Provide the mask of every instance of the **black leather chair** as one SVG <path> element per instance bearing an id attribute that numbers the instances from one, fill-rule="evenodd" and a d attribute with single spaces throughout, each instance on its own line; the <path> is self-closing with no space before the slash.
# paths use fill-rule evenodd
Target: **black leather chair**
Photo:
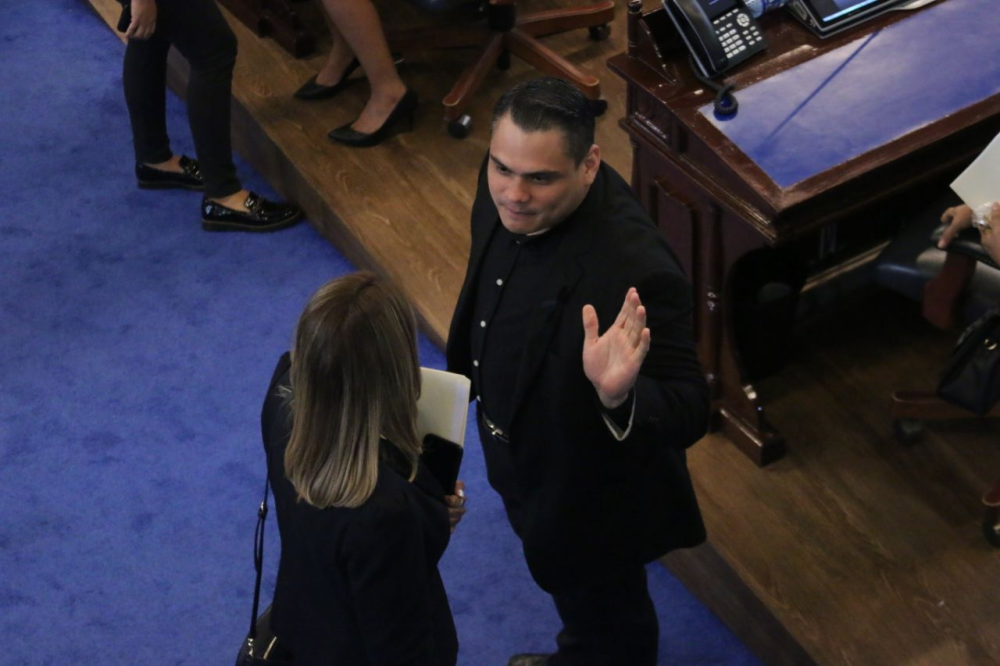
<path id="1" fill-rule="evenodd" d="M 471 129 L 472 119 L 464 110 L 492 67 L 509 68 L 512 53 L 545 74 L 565 79 L 576 85 L 591 101 L 596 114 L 603 113 L 608 104 L 600 98 L 600 81 L 595 77 L 584 73 L 542 43 L 538 38 L 575 29 L 587 28 L 591 39 L 602 40 L 610 34 L 610 24 L 614 17 L 614 0 L 604 0 L 590 5 L 541 11 L 518 16 L 516 0 L 484 0 L 478 20 L 467 23 L 393 31 L 386 34 L 391 49 L 406 56 L 408 52 L 432 49 L 475 48 L 475 55 L 443 101 L 449 134 L 457 138 L 465 138 Z M 440 12 L 468 0 L 410 0 L 414 5 L 431 12 Z"/>
<path id="2" fill-rule="evenodd" d="M 945 208 L 960 203 L 951 195 L 932 203 L 926 212 L 905 228 L 881 254 L 876 264 L 875 278 L 878 283 L 921 302 L 923 317 L 940 329 L 956 328 L 977 318 L 989 308 L 1000 302 L 1000 269 L 979 243 L 979 232 L 971 229 L 964 232 L 943 251 L 936 247 L 944 227 L 938 219 Z M 891 414 L 897 439 L 904 442 L 913 442 L 921 436 L 927 421 L 963 418 L 985 418 L 940 399 L 933 389 L 918 390 L 895 390 L 891 397 Z M 983 523 L 984 536 L 992 545 L 1000 547 L 1000 477 L 982 497 L 986 510 Z M 1000 417 L 1000 406 L 996 406 L 986 417 Z"/>

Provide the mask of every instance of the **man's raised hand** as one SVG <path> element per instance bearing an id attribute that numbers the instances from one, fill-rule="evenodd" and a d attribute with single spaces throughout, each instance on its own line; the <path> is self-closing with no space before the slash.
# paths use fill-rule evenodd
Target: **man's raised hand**
<path id="1" fill-rule="evenodd" d="M 584 372 L 596 389 L 598 396 L 605 408 L 612 409 L 623 403 L 635 382 L 644 359 L 650 348 L 650 332 L 646 325 L 646 311 L 635 288 L 630 288 L 620 311 L 613 325 L 603 335 L 599 335 L 599 324 L 596 310 L 589 304 L 584 306 L 582 313 L 585 337 L 583 351 Z"/>

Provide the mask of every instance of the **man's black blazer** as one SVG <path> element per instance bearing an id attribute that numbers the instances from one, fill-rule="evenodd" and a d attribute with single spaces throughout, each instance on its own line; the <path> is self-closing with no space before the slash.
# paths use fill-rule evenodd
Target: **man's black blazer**
<path id="1" fill-rule="evenodd" d="M 675 548 L 698 545 L 706 535 L 686 464 L 685 450 L 706 433 L 710 405 L 708 388 L 695 353 L 692 331 L 692 289 L 669 248 L 625 181 L 604 163 L 581 206 L 565 222 L 564 237 L 544 283 L 540 284 L 515 385 L 509 431 L 514 469 L 524 515 L 518 516 L 527 563 L 538 585 L 553 593 L 626 567 L 648 562 Z M 584 374 L 582 364 L 582 307 L 589 303 L 597 309 L 602 333 L 614 322 L 629 288 L 635 286 L 646 309 L 652 344 L 635 387 L 635 407 L 633 428 L 623 442 L 616 441 L 603 421 L 595 390 Z M 472 212 L 472 245 L 467 273 L 450 330 L 447 352 L 448 370 L 471 376 L 470 330 L 478 271 L 490 239 L 500 222 L 488 190 L 484 163 Z"/>
<path id="2" fill-rule="evenodd" d="M 442 489 L 422 466 L 412 484 L 400 472 L 392 454 L 402 457 L 392 446 L 379 464 L 378 481 L 372 495 L 361 507 L 317 509 L 300 500 L 284 473 L 283 459 L 290 432 L 290 410 L 282 387 L 288 387 L 289 355 L 284 354 L 276 367 L 262 412 L 262 428 L 281 539 L 281 554 L 272 607 L 271 628 L 281 644 L 293 653 L 296 665 L 452 666 L 456 663 L 458 644 L 452 616 L 437 565 L 449 541 L 450 526 Z"/>

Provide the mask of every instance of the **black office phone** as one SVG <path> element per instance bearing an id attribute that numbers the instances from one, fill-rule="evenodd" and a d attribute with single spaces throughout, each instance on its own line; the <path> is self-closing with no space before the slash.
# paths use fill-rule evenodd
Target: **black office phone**
<path id="1" fill-rule="evenodd" d="M 666 12 L 680 34 L 701 73 L 709 79 L 733 67 L 766 48 L 766 43 L 754 18 L 739 0 L 663 0 Z"/>

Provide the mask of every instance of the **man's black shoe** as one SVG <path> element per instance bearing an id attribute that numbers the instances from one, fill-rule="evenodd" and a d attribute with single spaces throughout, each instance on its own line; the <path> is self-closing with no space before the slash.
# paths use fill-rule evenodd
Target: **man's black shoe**
<path id="1" fill-rule="evenodd" d="M 515 655 L 508 660 L 508 666 L 545 666 L 550 663 L 551 654 L 533 654 L 527 653 Z"/>
<path id="2" fill-rule="evenodd" d="M 269 201 L 250 191 L 245 201 L 243 210 L 230 209 L 205 197 L 202 202 L 203 229 L 207 231 L 242 231 L 265 232 L 273 231 L 291 226 L 301 218 L 301 210 L 292 204 Z"/>
<path id="3" fill-rule="evenodd" d="M 181 155 L 179 162 L 182 172 L 171 172 L 160 170 L 144 164 L 137 164 L 135 170 L 139 188 L 147 189 L 157 189 L 176 188 L 200 191 L 204 189 L 204 181 L 197 161 Z"/>

